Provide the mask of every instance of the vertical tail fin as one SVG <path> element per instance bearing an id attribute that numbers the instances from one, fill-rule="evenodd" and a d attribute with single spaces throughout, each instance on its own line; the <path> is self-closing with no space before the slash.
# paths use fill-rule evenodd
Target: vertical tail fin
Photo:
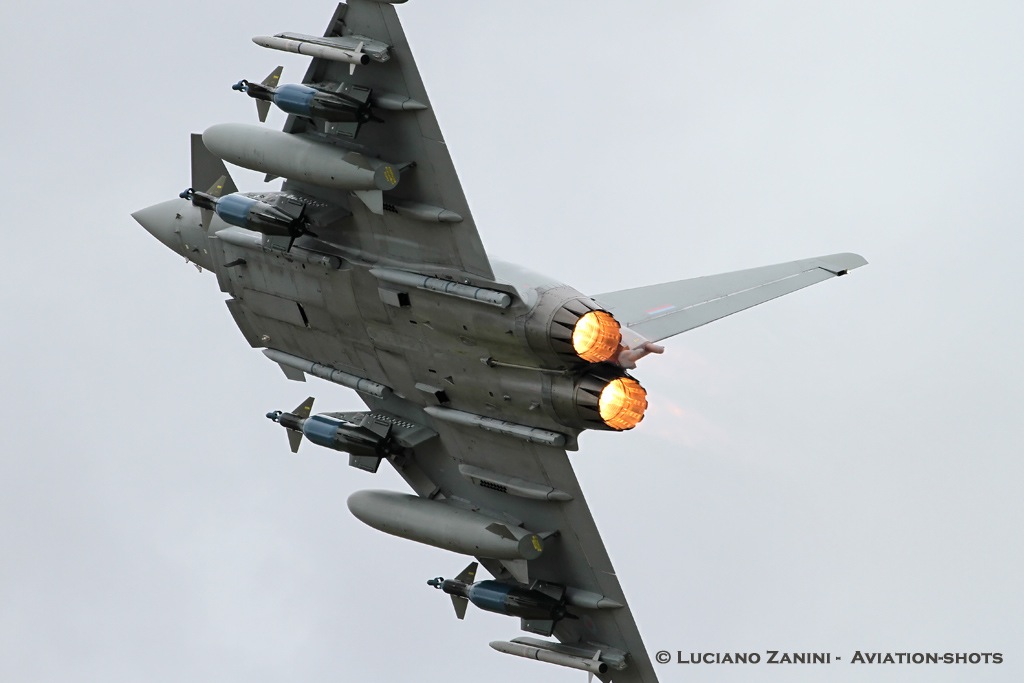
<path id="1" fill-rule="evenodd" d="M 191 134 L 191 187 L 196 188 L 209 187 L 218 182 L 220 178 L 224 178 L 222 190 L 223 194 L 231 194 L 239 191 L 233 181 L 223 161 L 211 153 L 203 143 L 201 134 Z"/>

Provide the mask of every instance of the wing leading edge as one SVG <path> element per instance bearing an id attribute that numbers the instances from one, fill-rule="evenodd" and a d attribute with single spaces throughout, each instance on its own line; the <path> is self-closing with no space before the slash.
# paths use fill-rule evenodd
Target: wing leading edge
<path id="1" fill-rule="evenodd" d="M 529 562 L 527 584 L 539 580 L 585 592 L 597 599 L 591 609 L 571 608 L 578 618 L 562 619 L 552 633 L 562 645 L 590 654 L 596 653 L 613 668 L 597 677 L 616 683 L 654 683 L 658 680 L 631 611 L 566 451 L 459 425 L 437 423 L 438 439 L 418 447 L 415 462 L 409 462 L 397 471 L 420 495 L 440 491 L 443 497 L 464 501 L 475 509 L 489 510 L 546 536 L 544 555 Z M 513 476 L 557 491 L 562 495 L 545 500 L 511 494 L 479 482 L 464 469 L 468 466 L 493 474 Z M 505 581 L 517 581 L 503 561 L 479 557 L 479 561 L 495 577 Z M 536 643 L 549 647 L 553 641 L 532 639 Z M 395 410 L 398 401 L 392 397 L 390 407 Z"/>
<path id="2" fill-rule="evenodd" d="M 594 295 L 595 299 L 607 308 L 622 324 L 651 341 L 658 341 L 696 328 L 719 319 L 803 288 L 846 273 L 867 263 L 862 256 L 850 252 L 802 260 Z"/>
<path id="3" fill-rule="evenodd" d="M 350 151 L 366 152 L 368 156 L 391 161 L 402 172 L 398 186 L 382 195 L 377 210 L 369 210 L 363 201 L 353 201 L 347 192 L 289 180 L 285 188 L 298 190 L 324 201 L 351 209 L 353 216 L 343 229 L 330 232 L 330 242 L 409 270 L 476 281 L 493 281 L 493 273 L 448 150 L 394 6 L 370 0 L 350 0 L 339 5 L 324 36 L 329 39 L 346 36 L 372 39 L 388 45 L 389 59 L 350 71 L 350 64 L 314 57 L 302 84 L 336 88 L 341 84 L 371 91 L 371 101 L 379 105 L 386 100 L 391 104 L 374 108 L 375 120 L 362 125 L 355 140 L 326 136 Z M 311 120 L 292 115 L 285 125 L 284 132 L 322 138 L 322 132 Z"/>

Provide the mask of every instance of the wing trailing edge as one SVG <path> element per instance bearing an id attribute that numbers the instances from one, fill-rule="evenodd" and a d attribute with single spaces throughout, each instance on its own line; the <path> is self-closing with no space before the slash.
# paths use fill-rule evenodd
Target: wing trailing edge
<path id="1" fill-rule="evenodd" d="M 620 323 L 651 341 L 660 341 L 770 300 L 837 276 L 841 276 L 868 263 L 862 256 L 851 253 L 841 253 L 744 270 L 598 294 L 593 297 L 611 312 Z"/>

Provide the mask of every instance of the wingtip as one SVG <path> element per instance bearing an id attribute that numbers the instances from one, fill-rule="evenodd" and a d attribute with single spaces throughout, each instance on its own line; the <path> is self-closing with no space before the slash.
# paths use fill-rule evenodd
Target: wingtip
<path id="1" fill-rule="evenodd" d="M 868 261 L 861 255 L 854 253 L 840 253 L 821 257 L 817 259 L 819 267 L 837 276 L 841 276 L 846 275 L 850 271 L 868 264 Z"/>

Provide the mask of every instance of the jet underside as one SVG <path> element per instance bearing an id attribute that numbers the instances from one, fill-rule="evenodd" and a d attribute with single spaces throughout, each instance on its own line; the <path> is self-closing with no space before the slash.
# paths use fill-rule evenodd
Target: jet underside
<path id="1" fill-rule="evenodd" d="M 217 124 L 192 137 L 192 187 L 174 199 L 132 214 L 163 244 L 215 275 L 231 315 L 250 346 L 259 349 L 294 381 L 313 377 L 355 390 L 369 409 L 361 413 L 312 413 L 313 397 L 292 411 L 266 415 L 286 430 L 293 451 L 304 441 L 348 453 L 354 468 L 373 473 L 386 460 L 415 494 L 361 490 L 348 500 L 353 516 L 385 533 L 474 557 L 494 578 L 475 582 L 475 563 L 455 580 L 434 579 L 431 584 L 449 594 L 461 619 L 468 604 L 520 618 L 519 627 L 534 635 L 490 644 L 498 651 L 590 672 L 607 681 L 652 683 L 657 679 L 616 574 L 569 461 L 584 429 L 629 430 L 642 420 L 648 396 L 631 372 L 645 355 L 662 353 L 661 340 L 859 267 L 866 262 L 856 254 L 840 254 L 591 296 L 522 268 L 488 259 L 395 10 L 388 2 L 352 0 L 339 6 L 323 37 L 290 33 L 254 38 L 260 46 L 313 56 L 301 84 L 283 84 L 280 66 L 260 83 L 241 80 L 233 88 L 255 100 L 260 122 L 272 105 L 290 113 L 283 132 L 251 124 Z M 238 192 L 224 161 L 286 179 L 281 191 Z"/>

